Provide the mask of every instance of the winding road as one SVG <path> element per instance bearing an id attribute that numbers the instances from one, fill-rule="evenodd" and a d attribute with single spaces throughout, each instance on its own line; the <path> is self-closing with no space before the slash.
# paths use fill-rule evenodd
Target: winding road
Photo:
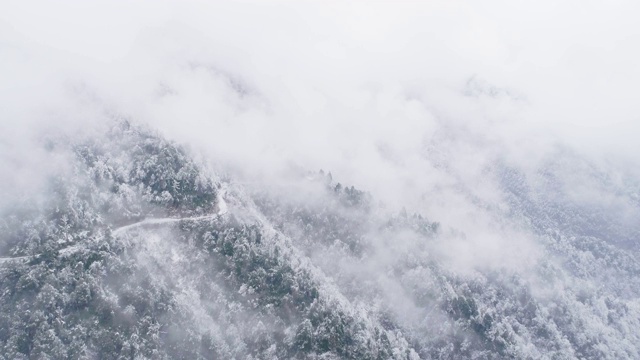
<path id="1" fill-rule="evenodd" d="M 119 227 L 112 231 L 112 236 L 116 237 L 124 234 L 133 229 L 151 225 L 160 225 L 177 223 L 181 221 L 194 221 L 212 219 L 220 217 L 228 212 L 228 207 L 224 199 L 223 195 L 226 194 L 226 188 L 223 187 L 218 193 L 217 198 L 217 203 L 218 211 L 214 214 L 204 215 L 191 217 L 175 218 L 148 218 L 138 222 Z M 3 264 L 12 262 L 27 261 L 42 255 L 37 253 L 37 255 L 13 257 L 0 257 L 0 265 Z M 59 255 L 66 255 L 74 252 L 80 248 L 80 244 L 76 244 L 59 250 Z"/>

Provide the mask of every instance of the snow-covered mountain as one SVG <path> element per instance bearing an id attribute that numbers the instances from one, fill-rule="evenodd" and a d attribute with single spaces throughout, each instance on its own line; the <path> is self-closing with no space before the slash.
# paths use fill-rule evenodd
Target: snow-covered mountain
<path id="1" fill-rule="evenodd" d="M 70 139 L 52 137 L 43 143 L 43 152 L 67 159 L 69 166 L 49 178 L 42 192 L 3 209 L 0 231 L 0 359 L 109 359 L 324 358 L 378 359 L 545 358 L 631 359 L 640 357 L 640 261 L 637 243 L 640 229 L 637 181 L 611 179 L 594 165 L 569 152 L 559 152 L 533 174 L 498 161 L 485 171 L 502 192 L 501 203 L 475 197 L 473 191 L 460 186 L 458 192 L 476 205 L 505 237 L 502 242 L 478 242 L 490 248 L 478 248 L 475 239 L 486 234 L 468 233 L 454 223 L 440 224 L 438 215 L 392 210 L 368 193 L 342 184 L 323 171 L 293 171 L 274 184 L 258 181 L 248 183 L 233 173 L 217 173 L 185 148 L 138 124 L 113 120 L 107 132 Z M 589 203 L 580 198 L 567 175 L 575 176 L 609 200 Z M 505 245 L 519 248 L 485 262 L 473 260 L 500 252 Z M 461 248 L 478 251 L 471 256 Z"/>
<path id="2" fill-rule="evenodd" d="M 640 114 L 637 86 L 640 81 L 640 1 L 597 1 L 294 1 L 4 0 L 0 2 L 0 359 L 640 359 Z"/>

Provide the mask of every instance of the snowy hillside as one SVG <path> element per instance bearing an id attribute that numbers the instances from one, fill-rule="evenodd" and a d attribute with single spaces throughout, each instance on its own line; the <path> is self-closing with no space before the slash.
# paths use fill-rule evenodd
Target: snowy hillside
<path id="1" fill-rule="evenodd" d="M 441 227 L 435 214 L 390 213 L 365 192 L 338 183 L 324 172 L 293 174 L 278 187 L 242 186 L 226 175 L 224 180 L 190 158 L 188 151 L 128 122 L 116 122 L 106 135 L 73 143 L 50 141 L 47 151 L 69 154 L 72 174 L 48 180 L 46 202 L 29 201 L 3 215 L 2 232 L 0 341 L 4 358 L 306 358 L 401 359 L 434 358 L 636 358 L 640 351 L 637 329 L 640 325 L 640 269 L 637 248 L 625 245 L 623 234 L 637 239 L 637 224 L 610 226 L 605 218 L 574 207 L 525 196 L 524 179 L 513 170 L 500 170 L 499 177 L 511 202 L 511 214 L 497 214 L 515 225 L 529 227 L 537 249 L 543 253 L 524 270 L 507 264 L 458 272 L 438 249 L 475 235 Z M 595 231 L 584 226 L 590 215 L 603 220 Z"/>
<path id="2" fill-rule="evenodd" d="M 0 359 L 594 359 L 640 359 L 640 103 L 637 89 L 640 82 L 640 2 L 631 0 L 601 1 L 340 1 L 60 0 L 0 1 Z"/>

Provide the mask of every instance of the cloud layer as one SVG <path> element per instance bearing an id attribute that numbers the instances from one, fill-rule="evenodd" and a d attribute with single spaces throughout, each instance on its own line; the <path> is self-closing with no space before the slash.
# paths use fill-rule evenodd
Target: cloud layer
<path id="1" fill-rule="evenodd" d="M 630 1 L 598 2 L 519 2 L 493 1 L 480 5 L 470 1 L 383 3 L 257 2 L 91 2 L 27 3 L 15 1 L 3 4 L 0 41 L 2 82 L 2 166 L 22 171 L 3 171 L 5 188 L 18 189 L 23 182 L 14 180 L 21 172 L 33 180 L 42 170 L 39 153 L 28 150 L 47 132 L 55 131 L 71 136 L 79 131 L 94 131 L 110 117 L 124 117 L 149 124 L 167 136 L 192 147 L 225 168 L 277 182 L 282 171 L 292 167 L 331 170 L 341 181 L 361 187 L 396 209 L 402 206 L 435 215 L 446 222 L 488 223 L 469 200 L 472 193 L 477 201 L 501 205 L 501 196 L 490 176 L 493 163 L 502 161 L 534 173 L 558 148 L 569 148 L 600 163 L 628 169 L 640 147 L 634 137 L 640 129 L 635 89 L 639 81 L 640 27 L 635 22 L 638 5 Z M 16 166 L 16 157 L 26 161 Z"/>

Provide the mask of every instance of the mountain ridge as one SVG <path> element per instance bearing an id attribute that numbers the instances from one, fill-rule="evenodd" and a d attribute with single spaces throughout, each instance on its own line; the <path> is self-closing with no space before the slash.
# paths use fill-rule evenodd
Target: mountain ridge
<path id="1" fill-rule="evenodd" d="M 467 270 L 458 269 L 451 249 L 467 244 L 476 236 L 445 227 L 420 214 L 393 213 L 377 205 L 370 194 L 334 181 L 328 173 L 308 173 L 277 186 L 247 188 L 228 177 L 221 179 L 194 160 L 187 151 L 142 127 L 125 121 L 115 122 L 108 133 L 52 146 L 71 155 L 71 176 L 54 176 L 46 189 L 47 198 L 38 205 L 26 204 L 3 217 L 0 271 L 0 358 L 100 358 L 109 359 L 132 358 L 312 358 L 403 359 L 434 358 L 633 358 L 640 354 L 632 330 L 640 325 L 637 286 L 640 272 L 633 251 L 616 245 L 601 235 L 574 233 L 559 225 L 554 214 L 565 213 L 580 226 L 580 209 L 557 205 L 553 212 L 528 198 L 521 186 L 527 180 L 505 167 L 501 176 L 513 212 L 503 222 L 532 224 L 540 254 L 526 267 L 505 264 L 469 265 Z M 600 286 L 616 276 L 625 281 Z"/>

